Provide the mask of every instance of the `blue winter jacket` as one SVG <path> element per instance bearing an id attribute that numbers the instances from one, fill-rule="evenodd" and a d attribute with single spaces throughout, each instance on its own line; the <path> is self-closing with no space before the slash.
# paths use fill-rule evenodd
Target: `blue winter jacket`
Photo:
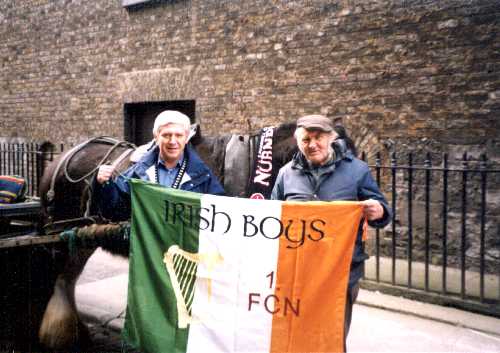
<path id="1" fill-rule="evenodd" d="M 322 167 L 321 176 L 315 177 L 310 167 L 302 153 L 297 153 L 292 160 L 280 169 L 270 198 L 278 200 L 299 200 L 306 201 L 317 200 L 328 201 L 341 200 L 360 201 L 370 199 L 378 200 L 384 208 L 384 214 L 381 219 L 367 222 L 371 226 L 377 228 L 385 227 L 391 221 L 391 212 L 386 200 L 371 175 L 368 165 L 364 162 L 354 157 L 350 151 L 336 149 L 336 157 L 333 161 Z M 349 287 L 355 285 L 363 275 L 363 263 L 369 256 L 363 252 L 362 233 L 363 220 L 359 227 L 351 264 L 349 283 Z"/>
<path id="2" fill-rule="evenodd" d="M 155 165 L 158 160 L 159 148 L 156 146 L 142 156 L 139 161 L 117 177 L 114 181 L 110 181 L 102 185 L 96 182 L 94 183 L 95 187 L 94 196 L 98 207 L 102 215 L 106 218 L 115 221 L 125 220 L 130 218 L 130 188 L 128 180 L 132 178 L 155 182 Z M 208 167 L 204 163 L 190 145 L 186 145 L 184 152 L 184 156 L 188 159 L 186 170 L 180 184 L 180 189 L 194 192 L 220 195 L 224 195 L 224 189 Z"/>

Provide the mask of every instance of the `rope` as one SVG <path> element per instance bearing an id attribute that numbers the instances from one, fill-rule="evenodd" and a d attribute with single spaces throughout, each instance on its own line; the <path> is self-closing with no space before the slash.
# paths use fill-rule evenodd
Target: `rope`
<path id="1" fill-rule="evenodd" d="M 59 236 L 61 240 L 67 242 L 70 256 L 74 256 L 76 254 L 77 244 L 77 229 L 76 227 L 69 230 L 63 231 Z"/>
<path id="2" fill-rule="evenodd" d="M 60 169 L 63 168 L 64 177 L 71 183 L 78 183 L 85 179 L 88 187 L 86 191 L 90 194 L 87 199 L 86 208 L 84 214 L 85 218 L 90 216 L 90 208 L 92 201 L 92 195 L 90 186 L 90 182 L 86 179 L 94 174 L 98 169 L 116 149 L 122 146 L 128 147 L 130 149 L 136 149 L 135 145 L 125 141 L 121 141 L 105 136 L 100 136 L 86 141 L 74 147 L 65 154 L 58 163 L 52 175 L 49 189 L 46 196 L 49 204 L 48 208 L 49 214 L 49 223 L 52 223 L 52 213 L 50 204 L 52 203 L 55 197 L 55 189 L 56 179 Z M 96 166 L 96 167 L 83 176 L 77 179 L 73 179 L 68 172 L 68 166 L 70 162 L 75 155 L 89 144 L 95 142 L 100 142 L 113 145 L 112 146 L 101 160 Z M 119 158 L 121 161 L 123 154 Z"/>
<path id="3" fill-rule="evenodd" d="M 61 232 L 59 236 L 61 240 L 67 242 L 70 255 L 73 256 L 76 254 L 78 248 L 94 248 L 105 244 L 109 242 L 128 242 L 130 239 L 130 222 L 123 222 L 116 224 L 94 224 L 82 227 L 77 227 Z"/>
<path id="4" fill-rule="evenodd" d="M 87 178 L 96 172 L 99 168 L 107 159 L 113 151 L 120 147 L 124 146 L 130 148 L 136 148 L 134 145 L 126 141 L 119 141 L 109 137 L 105 136 L 101 136 L 89 140 L 79 145 L 73 150 L 71 155 L 68 155 L 65 159 L 63 171 L 66 178 L 69 182 L 74 183 L 78 183 Z M 83 176 L 77 179 L 73 179 L 68 173 L 68 166 L 70 162 L 74 155 L 85 147 L 92 142 L 102 142 L 109 143 L 113 144 L 113 145 L 99 162 L 96 167 Z"/>
<path id="5" fill-rule="evenodd" d="M 132 144 L 125 141 L 119 141 L 110 137 L 104 136 L 100 136 L 86 141 L 74 147 L 65 154 L 64 157 L 60 159 L 52 175 L 50 187 L 47 193 L 47 197 L 48 201 L 52 201 L 55 196 L 55 185 L 57 176 L 61 167 L 65 167 L 62 169 L 67 180 L 73 183 L 77 183 L 91 175 L 96 171 L 109 156 L 114 150 L 120 146 L 124 145 L 136 149 L 135 145 Z M 113 145 L 109 151 L 93 170 L 82 177 L 78 179 L 74 179 L 69 176 L 67 169 L 69 162 L 77 152 L 78 152 L 90 143 L 94 142 L 101 142 L 108 143 Z"/>

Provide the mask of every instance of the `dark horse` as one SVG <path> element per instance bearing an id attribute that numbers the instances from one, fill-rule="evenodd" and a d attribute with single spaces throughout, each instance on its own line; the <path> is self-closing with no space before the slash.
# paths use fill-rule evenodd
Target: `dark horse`
<path id="1" fill-rule="evenodd" d="M 40 189 L 42 204 L 42 216 L 46 231 L 58 232 L 70 227 L 86 225 L 95 222 L 102 222 L 93 208 L 91 200 L 91 184 L 98 166 L 103 163 L 114 163 L 118 170 L 124 170 L 136 156 L 127 152 L 131 147 L 129 143 L 116 143 L 107 138 L 97 138 L 71 150 L 48 166 L 41 180 Z M 88 338 L 88 332 L 78 317 L 75 301 L 75 284 L 86 262 L 95 249 L 86 247 L 71 254 L 67 254 L 65 264 L 57 278 L 52 296 L 48 304 L 39 332 L 39 337 L 42 344 L 52 349 L 57 348 L 72 347 Z M 204 137 L 196 133 L 191 141 L 200 156 L 223 184 L 228 196 L 247 197 L 246 190 L 253 166 L 253 155 L 256 149 L 254 136 L 242 135 L 227 135 L 219 137 Z M 290 160 L 297 148 L 293 135 L 295 124 L 283 124 L 275 129 L 272 147 L 274 168 L 279 168 Z M 112 253 L 126 255 L 128 247 L 108 242 L 104 248 Z"/>

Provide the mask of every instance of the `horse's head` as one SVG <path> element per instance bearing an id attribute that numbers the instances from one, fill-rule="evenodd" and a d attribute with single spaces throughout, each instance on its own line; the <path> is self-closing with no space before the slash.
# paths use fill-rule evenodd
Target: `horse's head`
<path id="1" fill-rule="evenodd" d="M 258 146 L 258 139 L 259 135 L 245 135 L 241 134 L 225 135 L 214 137 L 205 137 L 199 131 L 191 141 L 199 155 L 219 179 L 224 186 L 227 196 L 234 196 L 243 197 L 248 194 L 247 190 Z M 273 135 L 273 169 L 278 170 L 292 158 L 297 149 L 296 143 L 293 135 L 296 125 L 295 123 L 282 124 L 275 128 Z"/>

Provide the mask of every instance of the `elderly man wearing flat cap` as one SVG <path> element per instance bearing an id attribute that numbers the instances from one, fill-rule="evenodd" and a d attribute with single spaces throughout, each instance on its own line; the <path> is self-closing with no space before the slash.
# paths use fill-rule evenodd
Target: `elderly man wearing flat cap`
<path id="1" fill-rule="evenodd" d="M 196 153 L 188 144 L 188 139 L 190 127 L 190 121 L 187 116 L 177 111 L 164 111 L 157 116 L 154 123 L 153 132 L 155 146 L 144 154 L 139 161 L 113 180 L 114 167 L 110 165 L 103 165 L 99 168 L 96 178 L 97 183 L 95 194 L 99 208 L 104 217 L 114 220 L 124 220 L 130 217 L 130 191 L 128 179 L 135 178 L 154 182 L 164 186 L 201 193 L 216 194 L 223 194 L 224 190 L 217 179 Z"/>
<path id="2" fill-rule="evenodd" d="M 321 115 L 310 115 L 298 118 L 295 136 L 299 150 L 290 162 L 280 169 L 271 197 L 271 199 L 308 201 L 315 200 L 329 201 L 338 200 L 353 200 L 362 201 L 364 208 L 364 215 L 370 226 L 378 228 L 383 227 L 391 221 L 391 213 L 388 204 L 371 175 L 368 165 L 355 157 L 342 140 L 337 140 L 338 136 L 330 119 Z M 363 262 L 369 257 L 363 252 L 362 237 L 362 222 L 359 227 L 351 265 L 346 304 L 345 316 L 344 347 L 351 320 L 352 306 L 357 297 L 359 286 L 358 282 L 363 275 Z"/>

